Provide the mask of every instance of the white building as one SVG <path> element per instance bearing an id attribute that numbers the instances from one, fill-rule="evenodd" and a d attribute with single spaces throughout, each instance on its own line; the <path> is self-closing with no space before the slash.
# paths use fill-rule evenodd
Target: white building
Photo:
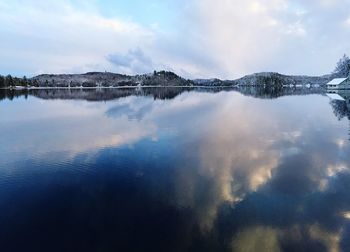
<path id="1" fill-rule="evenodd" d="M 331 89 L 329 90 L 336 89 L 350 89 L 350 78 L 348 77 L 346 78 L 338 78 L 334 79 L 328 83 L 327 84 L 327 89 Z"/>

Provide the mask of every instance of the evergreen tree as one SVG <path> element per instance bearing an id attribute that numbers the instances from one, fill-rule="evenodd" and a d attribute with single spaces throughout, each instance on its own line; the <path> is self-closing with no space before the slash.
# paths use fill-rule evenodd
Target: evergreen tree
<path id="1" fill-rule="evenodd" d="M 14 81 L 11 75 L 8 75 L 6 78 L 6 82 L 7 86 L 11 87 L 14 86 Z"/>
<path id="2" fill-rule="evenodd" d="M 26 87 L 28 86 L 28 81 L 26 77 L 27 76 L 23 76 L 23 86 L 27 86 Z"/>
<path id="3" fill-rule="evenodd" d="M 38 87 L 39 87 L 39 82 L 35 79 L 34 78 L 33 85 L 33 86 Z"/>
<path id="4" fill-rule="evenodd" d="M 22 86 L 22 80 L 16 77 L 14 77 L 13 80 L 13 86 Z"/>
<path id="5" fill-rule="evenodd" d="M 0 88 L 5 88 L 6 87 L 5 82 L 5 78 L 2 76 L 0 76 Z"/>

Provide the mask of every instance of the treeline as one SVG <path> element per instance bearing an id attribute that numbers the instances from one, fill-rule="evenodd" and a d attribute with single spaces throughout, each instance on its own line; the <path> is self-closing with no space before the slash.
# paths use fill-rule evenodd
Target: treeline
<path id="1" fill-rule="evenodd" d="M 145 86 L 193 86 L 194 82 L 190 80 L 186 80 L 172 72 L 168 71 L 154 71 L 153 75 L 146 75 L 142 81 L 142 85 Z"/>
<path id="2" fill-rule="evenodd" d="M 13 77 L 11 75 L 3 76 L 0 75 L 0 88 L 5 88 L 24 87 L 31 87 L 29 86 L 39 87 L 39 83 L 37 80 L 27 79 L 25 75 L 23 78 Z"/>
<path id="3" fill-rule="evenodd" d="M 332 74 L 333 74 L 334 77 L 346 77 L 350 76 L 350 59 L 345 53 L 344 55 L 338 62 L 335 69 Z"/>

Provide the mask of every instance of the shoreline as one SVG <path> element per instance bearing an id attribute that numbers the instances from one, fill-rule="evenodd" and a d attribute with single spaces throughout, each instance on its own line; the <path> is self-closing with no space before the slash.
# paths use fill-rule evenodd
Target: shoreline
<path id="1" fill-rule="evenodd" d="M 243 85 L 221 86 L 209 86 L 205 85 L 201 86 L 202 85 L 184 86 L 163 86 L 151 85 L 149 86 L 129 86 L 107 87 L 54 87 L 20 87 L 22 86 L 14 87 L 10 87 L 0 88 L 0 90 L 14 90 L 18 91 L 23 90 L 97 90 L 120 89 L 132 89 L 155 88 L 205 88 L 209 89 L 216 88 L 236 88 L 245 87 L 258 88 L 256 87 L 266 88 L 266 86 L 264 85 Z M 323 88 L 323 86 L 321 85 L 309 85 L 311 84 L 303 85 L 294 85 L 290 84 L 292 85 L 287 85 L 279 86 L 279 88 L 305 88 L 309 89 L 314 88 Z M 271 88 L 276 88 L 276 86 L 272 86 Z"/>
<path id="2" fill-rule="evenodd" d="M 0 88 L 0 90 L 42 90 L 49 89 L 54 90 L 65 89 L 65 90 L 69 89 L 73 90 L 100 89 L 132 89 L 153 88 L 235 88 L 239 86 L 200 86 L 196 85 L 194 86 L 129 86 L 109 87 L 10 87 Z"/>

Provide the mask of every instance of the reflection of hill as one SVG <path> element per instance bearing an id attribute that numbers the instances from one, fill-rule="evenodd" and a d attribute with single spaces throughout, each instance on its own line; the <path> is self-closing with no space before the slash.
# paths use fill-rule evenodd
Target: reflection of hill
<path id="1" fill-rule="evenodd" d="M 272 99 L 277 98 L 282 96 L 301 95 L 317 94 L 321 94 L 325 91 L 321 88 L 296 88 L 274 87 L 250 87 L 246 86 L 248 87 L 240 87 L 240 88 L 236 90 L 238 91 L 244 95 L 249 96 L 251 96 L 257 98 L 268 99 Z"/>
<path id="2" fill-rule="evenodd" d="M 0 90 L 0 99 L 4 99 L 7 98 L 11 100 L 14 98 L 22 96 L 34 96 L 38 98 L 45 99 L 81 100 L 94 101 L 103 101 L 112 100 L 133 95 L 140 96 L 152 96 L 156 99 L 171 99 L 175 97 L 186 90 L 191 90 L 189 89 L 177 88 L 151 88 L 137 89 L 133 88 L 113 89 L 48 89 L 17 90 Z"/>
<path id="3" fill-rule="evenodd" d="M 11 89 L 0 90 L 0 100 L 8 98 L 7 99 L 11 100 L 18 97 L 23 96 L 27 97 L 32 96 L 43 99 L 83 100 L 92 101 L 103 101 L 112 100 L 120 98 L 134 95 L 135 96 L 150 96 L 156 99 L 166 100 L 167 99 L 172 99 L 184 92 L 194 90 L 202 92 L 218 92 L 224 89 L 220 88 L 197 88 L 185 87 L 187 88 L 179 87 L 149 87 L 147 88 L 128 88 L 98 89 L 94 88 L 88 89 L 34 89 L 26 90 L 28 89 L 18 90 L 9 90 Z"/>
<path id="4" fill-rule="evenodd" d="M 140 89 L 137 91 L 136 92 L 137 95 L 146 96 L 153 96 L 154 99 L 166 100 L 175 98 L 175 97 L 184 92 L 189 91 L 194 89 L 190 88 L 180 88 L 172 87 L 170 88 L 144 88 Z"/>
<path id="5" fill-rule="evenodd" d="M 323 89 L 317 88 L 303 88 L 269 87 L 247 87 L 234 88 L 214 87 L 210 88 L 178 87 L 159 87 L 137 88 L 115 88 L 67 89 L 34 89 L 12 90 L 8 89 L 0 90 L 0 100 L 7 98 L 11 100 L 17 97 L 23 96 L 27 97 L 32 96 L 42 99 L 82 100 L 93 101 L 106 101 L 134 95 L 135 96 L 150 96 L 156 99 L 166 100 L 167 99 L 172 99 L 184 92 L 190 91 L 215 93 L 223 91 L 236 91 L 241 93 L 244 95 L 264 99 L 272 99 L 289 95 L 303 95 L 324 93 Z"/>

